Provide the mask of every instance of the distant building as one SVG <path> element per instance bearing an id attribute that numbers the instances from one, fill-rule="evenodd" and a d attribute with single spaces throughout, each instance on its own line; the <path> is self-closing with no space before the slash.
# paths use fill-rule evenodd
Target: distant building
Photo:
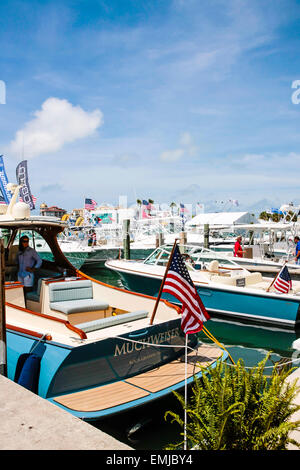
<path id="1" fill-rule="evenodd" d="M 75 209 L 77 208 L 73 209 L 71 215 L 77 218 L 78 217 L 84 217 L 85 213 L 85 209 L 83 208 Z"/>
<path id="2" fill-rule="evenodd" d="M 56 206 L 52 206 L 48 207 L 47 204 L 43 203 L 40 206 L 40 215 L 43 216 L 52 216 L 57 217 L 61 219 L 63 215 L 67 213 L 67 211 L 63 209 Z"/>

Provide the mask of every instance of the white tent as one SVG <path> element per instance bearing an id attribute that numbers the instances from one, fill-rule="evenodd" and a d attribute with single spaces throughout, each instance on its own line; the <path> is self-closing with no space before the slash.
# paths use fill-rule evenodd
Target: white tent
<path id="1" fill-rule="evenodd" d="M 186 227 L 198 226 L 202 226 L 205 224 L 209 224 L 210 226 L 221 227 L 239 224 L 248 224 L 257 222 L 256 217 L 248 212 L 221 212 L 217 213 L 201 213 L 194 217 L 185 224 Z"/>

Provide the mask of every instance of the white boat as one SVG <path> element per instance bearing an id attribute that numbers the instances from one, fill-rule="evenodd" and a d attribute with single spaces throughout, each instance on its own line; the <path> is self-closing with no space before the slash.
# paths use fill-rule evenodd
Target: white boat
<path id="1" fill-rule="evenodd" d="M 182 252 L 186 258 L 191 277 L 206 308 L 212 316 L 220 315 L 235 319 L 243 319 L 249 322 L 263 323 L 275 326 L 282 326 L 294 329 L 300 322 L 300 281 L 293 281 L 291 292 L 284 294 L 276 291 L 269 278 L 264 277 L 261 273 L 257 272 L 252 273 L 220 253 L 205 249 L 200 247 L 180 245 Z M 145 261 L 123 260 L 110 260 L 105 263 L 106 267 L 116 272 L 121 276 L 124 286 L 131 290 L 145 294 L 157 296 L 160 288 L 172 247 L 168 246 L 162 246 L 156 249 Z M 165 299 L 177 303 L 175 298 L 166 294 Z"/>

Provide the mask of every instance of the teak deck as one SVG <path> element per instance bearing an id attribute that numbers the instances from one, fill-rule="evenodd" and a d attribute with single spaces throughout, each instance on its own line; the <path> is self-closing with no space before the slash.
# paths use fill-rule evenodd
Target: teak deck
<path id="1" fill-rule="evenodd" d="M 124 380 L 87 390 L 73 393 L 54 398 L 54 400 L 67 408 L 80 412 L 90 412 L 103 410 L 128 403 L 147 396 L 152 393 L 155 393 L 185 380 L 185 363 L 183 357 L 152 370 L 132 377 Z M 219 347 L 205 345 L 201 345 L 197 350 L 188 355 L 187 374 L 188 378 L 192 377 L 199 369 L 196 363 L 206 366 L 214 362 L 217 358 L 221 356 L 223 351 Z"/>

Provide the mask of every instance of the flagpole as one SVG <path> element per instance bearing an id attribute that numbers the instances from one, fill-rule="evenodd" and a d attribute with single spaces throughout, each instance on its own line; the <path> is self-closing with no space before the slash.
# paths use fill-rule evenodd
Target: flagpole
<path id="1" fill-rule="evenodd" d="M 184 450 L 187 450 L 187 413 L 186 409 L 187 405 L 187 354 L 188 338 L 188 334 L 186 334 L 185 337 L 185 400 L 184 419 Z"/>
<path id="2" fill-rule="evenodd" d="M 152 325 L 158 306 L 161 296 L 163 288 L 166 278 L 172 259 L 173 255 L 178 239 L 176 238 L 169 258 L 167 266 L 165 272 L 160 288 L 159 292 L 154 308 L 150 321 L 150 325 Z"/>
<path id="3" fill-rule="evenodd" d="M 286 260 L 283 265 L 272 281 L 270 285 L 266 290 L 266 292 L 269 292 L 270 289 L 274 283 L 278 276 L 280 274 L 284 267 L 287 262 Z"/>

